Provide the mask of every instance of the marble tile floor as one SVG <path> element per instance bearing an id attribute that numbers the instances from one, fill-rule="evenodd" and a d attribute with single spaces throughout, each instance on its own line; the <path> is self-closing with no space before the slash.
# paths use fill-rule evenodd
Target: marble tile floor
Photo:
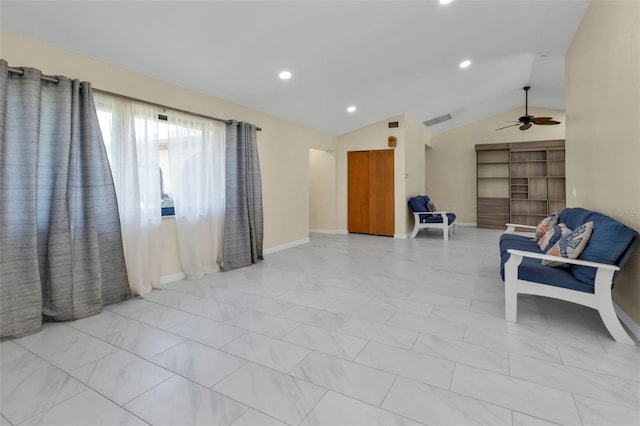
<path id="1" fill-rule="evenodd" d="M 142 298 L 106 307 L 98 316 L 67 323 L 46 324 L 40 333 L 0 344 L 0 425 L 394 425 L 640 425 L 640 348 L 616 344 L 609 336 L 595 311 L 560 301 L 521 295 L 517 324 L 504 322 L 503 286 L 498 274 L 498 231 L 461 227 L 447 244 L 438 232 L 423 232 L 414 240 L 358 235 L 312 235 L 310 243 L 272 254 L 257 265 L 192 281 L 172 282 Z"/>

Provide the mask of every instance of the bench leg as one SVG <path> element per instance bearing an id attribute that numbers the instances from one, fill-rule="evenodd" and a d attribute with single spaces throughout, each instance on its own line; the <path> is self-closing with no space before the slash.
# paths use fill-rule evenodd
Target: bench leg
<path id="1" fill-rule="evenodd" d="M 505 318 L 507 322 L 515 323 L 517 320 L 517 291 L 515 288 L 515 284 L 511 284 L 505 281 Z"/>
<path id="2" fill-rule="evenodd" d="M 616 342 L 622 343 L 624 344 L 635 345 L 635 342 L 631 339 L 622 326 L 614 310 L 613 305 L 609 305 L 609 307 L 599 307 L 598 311 L 603 322 L 609 332 Z"/>
<path id="3" fill-rule="evenodd" d="M 505 264 L 505 317 L 506 321 L 515 323 L 517 320 L 517 299 L 518 295 L 517 290 L 518 268 L 519 265 L 522 260 L 522 257 L 511 254 L 510 259 Z"/>
<path id="4" fill-rule="evenodd" d="M 598 312 L 605 326 L 616 342 L 631 345 L 635 345 L 635 343 L 622 326 L 615 312 L 612 301 L 610 291 L 603 294 L 596 294 L 596 301 Z"/>
<path id="5" fill-rule="evenodd" d="M 445 243 L 446 242 L 448 241 L 449 234 L 449 230 L 448 226 L 447 226 L 443 228 L 443 234 Z"/>
<path id="6" fill-rule="evenodd" d="M 418 233 L 419 229 L 417 225 L 417 223 L 414 227 L 414 228 L 410 236 L 408 237 L 411 238 L 415 238 Z"/>

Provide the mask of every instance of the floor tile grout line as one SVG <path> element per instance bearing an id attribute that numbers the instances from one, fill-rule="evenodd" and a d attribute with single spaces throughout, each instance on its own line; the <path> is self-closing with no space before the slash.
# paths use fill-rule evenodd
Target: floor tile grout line
<path id="1" fill-rule="evenodd" d="M 388 396 L 395 384 L 398 379 L 399 375 L 395 375 L 395 376 L 392 382 L 384 396 L 384 397 L 380 403 L 379 407 L 382 408 Z"/>
<path id="2" fill-rule="evenodd" d="M 464 394 L 452 389 L 448 390 L 460 396 L 467 398 L 486 404 L 508 410 L 512 411 L 516 411 L 523 414 L 534 417 L 539 418 L 545 421 L 553 423 L 558 423 L 554 420 L 549 418 L 540 417 L 539 415 L 530 414 L 521 410 L 514 409 L 506 405 L 501 405 L 495 402 L 490 401 L 481 399 L 477 397 Z M 455 374 L 452 374 L 452 379 L 450 387 L 453 387 L 453 381 L 455 377 Z M 569 394 L 573 397 L 573 393 L 564 391 Z M 499 374 L 498 372 L 493 374 Z"/>
<path id="3" fill-rule="evenodd" d="M 22 424 L 27 422 L 31 419 L 33 419 L 39 416 L 44 415 L 58 406 L 75 398 L 86 392 L 92 391 L 103 397 L 114 404 L 119 408 L 125 411 L 131 415 L 137 418 L 144 423 L 148 424 L 148 423 L 135 414 L 131 412 L 121 405 L 113 401 L 99 392 L 92 388 L 87 386 L 87 388 L 80 392 L 81 393 L 76 394 L 69 398 L 53 406 L 46 410 L 40 412 L 23 420 L 18 424 Z M 15 424 L 9 423 L 13 425 Z"/>
<path id="4" fill-rule="evenodd" d="M 309 379 L 298 377 L 291 374 L 292 369 L 289 373 L 282 373 L 288 375 L 292 378 L 321 388 L 327 391 L 333 392 L 354 400 L 360 402 L 379 408 L 382 406 L 377 406 L 368 401 L 364 400 L 352 395 L 345 393 L 344 391 L 336 390 L 314 382 Z M 389 375 L 394 376 L 394 383 L 398 375 L 380 370 L 377 370 L 385 373 Z M 350 363 L 355 363 L 355 362 L 340 358 L 337 358 L 343 361 Z M 374 367 L 370 367 L 359 364 L 357 364 L 363 367 L 374 369 Z M 385 394 L 386 395 L 391 387 L 391 385 Z"/>
<path id="5" fill-rule="evenodd" d="M 378 367 L 362 363 L 362 362 L 357 360 L 358 356 L 354 360 L 350 361 L 355 363 L 361 366 L 373 369 L 378 371 L 384 373 L 401 377 L 413 380 L 417 382 L 444 389 L 444 388 L 435 384 L 421 381 L 414 378 L 399 374 L 386 370 L 384 370 Z M 423 354 L 405 349 L 399 348 L 381 343 L 369 341 L 365 347 L 370 343 L 378 344 L 388 346 L 388 347 L 406 352 L 412 352 L 417 355 L 423 356 L 435 359 L 439 361 L 443 361 L 442 359 Z M 445 360 L 444 361 L 449 363 L 454 364 L 454 361 Z"/>
<path id="6" fill-rule="evenodd" d="M 453 381 L 458 364 L 457 362 L 454 362 L 453 370 L 452 370 L 449 382 L 449 386 L 448 386 L 447 390 L 454 392 L 451 388 L 452 388 Z"/>
<path id="7" fill-rule="evenodd" d="M 330 390 L 323 388 L 325 391 L 322 396 L 318 399 L 314 405 L 305 415 L 300 421 L 298 424 L 299 425 L 303 424 L 307 418 L 315 409 L 318 405 L 326 396 Z"/>
<path id="8" fill-rule="evenodd" d="M 577 401 L 576 401 L 574 393 L 571 393 L 571 397 L 574 404 L 574 407 L 579 419 L 582 425 L 583 424 L 584 426 L 584 422 L 578 405 Z"/>
<path id="9" fill-rule="evenodd" d="M 85 387 L 83 390 L 55 404 L 46 410 L 38 412 L 34 415 L 24 419 L 18 423 L 22 423 L 31 418 L 44 413 L 52 409 L 58 405 L 71 399 L 87 390 L 93 389 L 67 372 L 54 364 L 50 361 L 33 352 L 29 349 L 19 344 L 18 342 L 12 341 L 13 343 L 17 344 L 20 348 L 33 355 L 40 361 L 44 362 L 63 374 L 71 378 L 79 383 Z M 28 368 L 38 368 L 36 367 L 26 367 L 20 370 Z M 13 426 L 15 424 L 10 422 Z M 3 417 L 7 417 L 3 415 Z"/>
<path id="10" fill-rule="evenodd" d="M 616 402 L 608 400 L 604 400 L 593 395 L 592 394 L 582 393 L 555 386 L 534 381 L 527 378 L 517 376 L 513 376 L 510 372 L 509 377 L 515 379 L 532 384 L 537 385 L 556 390 L 564 392 L 569 393 L 573 396 L 577 395 L 582 396 L 602 402 L 608 404 L 615 405 L 622 408 L 629 408 L 638 410 L 640 413 L 640 401 L 634 406 L 626 405 Z M 606 375 L 601 373 L 596 373 L 605 376 L 610 379 L 617 380 L 624 382 L 624 379 L 613 376 Z M 574 368 L 578 369 L 577 367 L 565 366 L 562 367 Z M 590 373 L 595 373 L 590 371 L 584 370 Z"/>
<path id="11" fill-rule="evenodd" d="M 293 380 L 300 381 L 304 382 L 319 388 L 324 391 L 323 396 L 320 397 L 314 406 L 326 395 L 328 389 L 324 387 L 308 381 L 292 376 L 285 372 L 251 361 L 247 361 L 241 366 L 225 377 L 225 379 L 229 377 L 242 368 L 243 368 L 248 364 L 252 364 L 261 368 L 264 368 L 269 370 L 273 373 L 286 376 Z M 250 409 L 252 409 L 262 413 L 270 417 L 274 418 L 283 423 L 287 423 L 285 421 L 265 412 L 258 408 L 248 404 L 248 403 L 240 401 L 222 392 L 212 389 L 224 380 L 224 378 L 210 388 L 206 388 L 214 392 L 238 403 L 246 406 Z M 309 410 L 310 413 L 313 409 L 313 408 Z M 238 420 L 236 419 L 234 422 Z M 241 416 L 237 417 L 240 418 Z"/>
<path id="12" fill-rule="evenodd" d="M 67 325 L 63 322 L 57 323 L 69 328 L 74 331 L 84 334 L 90 338 L 95 339 L 112 347 L 116 349 L 116 351 L 101 356 L 95 360 L 76 366 L 69 370 L 70 371 L 80 368 L 102 359 L 112 355 L 118 350 L 122 349 L 115 345 L 102 339 L 98 338 L 83 331 Z M 12 341 L 17 344 L 22 348 L 32 353 L 36 356 L 40 358 L 53 366 L 63 372 L 70 375 L 68 371 L 66 371 L 62 368 L 56 365 L 50 360 L 32 351 L 17 341 Z"/>

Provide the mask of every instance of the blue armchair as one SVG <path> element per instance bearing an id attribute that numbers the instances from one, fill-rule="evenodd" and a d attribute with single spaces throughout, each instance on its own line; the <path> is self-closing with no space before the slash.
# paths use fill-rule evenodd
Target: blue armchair
<path id="1" fill-rule="evenodd" d="M 421 195 L 409 198 L 409 207 L 414 216 L 414 228 L 409 238 L 415 238 L 419 230 L 429 228 L 437 228 L 443 230 L 444 241 L 448 241 L 449 235 L 453 235 L 456 225 L 456 215 L 451 208 L 450 211 L 438 211 L 427 195 Z"/>

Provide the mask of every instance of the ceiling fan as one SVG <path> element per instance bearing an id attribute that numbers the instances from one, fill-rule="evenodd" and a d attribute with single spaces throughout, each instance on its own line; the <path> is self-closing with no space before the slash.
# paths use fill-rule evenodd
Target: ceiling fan
<path id="1" fill-rule="evenodd" d="M 519 129 L 523 131 L 529 129 L 533 124 L 540 125 L 556 125 L 561 123 L 552 119 L 552 117 L 535 117 L 528 114 L 528 92 L 531 88 L 530 86 L 526 86 L 522 88 L 525 92 L 525 115 L 521 116 L 515 124 L 510 125 L 496 129 L 496 131 L 515 126 L 519 126 Z"/>

